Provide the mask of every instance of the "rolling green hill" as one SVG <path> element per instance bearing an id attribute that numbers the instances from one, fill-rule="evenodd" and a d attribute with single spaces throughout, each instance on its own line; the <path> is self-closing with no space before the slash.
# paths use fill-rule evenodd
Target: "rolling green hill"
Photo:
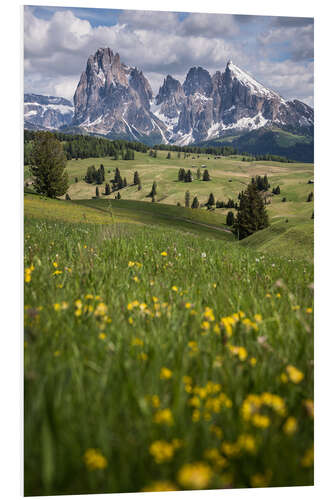
<path id="1" fill-rule="evenodd" d="M 283 156 L 287 158 L 301 162 L 313 162 L 314 156 L 313 147 L 314 149 L 313 137 L 310 135 L 299 135 L 276 128 L 270 129 L 264 127 L 257 130 L 252 131 L 236 136 L 227 137 L 202 143 L 202 145 L 212 145 L 210 146 L 225 144 L 235 147 L 240 152 L 245 152 L 255 154 L 269 154 Z"/>

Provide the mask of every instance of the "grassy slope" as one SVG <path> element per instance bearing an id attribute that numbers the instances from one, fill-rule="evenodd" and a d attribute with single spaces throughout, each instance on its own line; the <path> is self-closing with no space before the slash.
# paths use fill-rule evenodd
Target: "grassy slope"
<path id="1" fill-rule="evenodd" d="M 105 217 L 104 211 L 65 202 L 39 200 L 39 219 L 31 196 L 26 196 L 25 269 L 33 267 L 25 291 L 25 495 L 139 491 L 158 480 L 170 480 L 175 488 L 192 488 L 178 477 L 185 463 L 204 462 L 212 476 L 202 484 L 204 488 L 244 487 L 267 484 L 271 486 L 310 485 L 313 481 L 313 466 L 303 467 L 302 459 L 313 444 L 313 422 L 306 410 L 304 400 L 313 398 L 313 376 L 312 311 L 313 266 L 301 260 L 269 255 L 263 256 L 234 244 L 177 232 L 171 227 L 148 227 L 135 224 L 86 224 L 88 217 Z M 282 415 L 266 406 L 259 410 L 271 419 L 267 428 L 261 428 L 242 418 L 242 404 L 249 394 L 258 394 L 273 393 L 283 399 L 287 411 Z M 170 441 L 176 437 L 182 441 L 170 462 L 156 463 L 149 447 L 157 440 Z M 88 448 L 98 448 L 107 460 L 106 470 L 86 470 L 83 455 Z M 243 311 L 252 326 L 236 323 L 230 338 L 221 327 L 220 318 Z M 215 394 L 199 394 L 199 414 L 195 414 L 190 398 L 210 381 L 219 385 Z M 305 377 L 298 383 L 280 379 L 289 364 L 295 366 Z M 245 435 L 255 444 L 251 452 L 243 447 L 234 455 L 229 448 Z M 170 409 L 173 424 L 155 422 L 160 409 Z M 283 427 L 289 416 L 297 419 L 297 430 L 288 436 Z M 226 396 L 233 404 L 208 410 L 210 404 Z M 206 455 L 211 448 L 225 458 L 222 466 Z M 229 350 L 228 343 L 246 348 L 243 358 Z M 171 369 L 171 379 L 160 379 L 162 367 Z M 151 395 L 159 396 L 159 408 L 151 404 Z M 138 300 L 142 307 L 128 308 L 126 304 Z M 191 376 L 191 384 L 184 385 L 183 375 Z M 77 210 L 84 211 L 86 218 L 81 222 Z M 212 424 L 224 434 L 212 432 Z M 74 210 L 77 222 L 70 224 Z"/>
<path id="2" fill-rule="evenodd" d="M 189 190 L 192 196 L 197 195 L 201 203 L 205 203 L 211 191 L 217 200 L 226 200 L 230 197 L 236 199 L 239 192 L 243 189 L 253 176 L 267 174 L 272 187 L 280 185 L 281 195 L 272 197 L 272 202 L 268 207 L 268 212 L 273 225 L 271 230 L 253 236 L 246 244 L 262 251 L 275 251 L 279 247 L 274 240 L 278 237 L 282 252 L 302 255 L 311 254 L 313 227 L 311 216 L 313 209 L 313 202 L 307 204 L 306 199 L 313 186 L 306 183 L 313 177 L 313 165 L 297 163 L 290 164 L 274 162 L 243 162 L 241 157 L 227 157 L 215 160 L 212 156 L 203 155 L 179 159 L 174 152 L 170 161 L 166 159 L 167 152 L 159 152 L 156 159 L 142 153 L 137 153 L 134 161 L 115 161 L 111 158 L 91 158 L 83 160 L 71 160 L 68 164 L 70 183 L 69 193 L 72 200 L 101 211 L 105 210 L 105 199 L 111 199 L 117 217 L 138 222 L 176 226 L 182 230 L 188 230 L 203 234 L 208 233 L 224 239 L 229 235 L 220 231 L 195 226 L 182 219 L 194 218 L 198 221 L 216 226 L 224 226 L 227 209 L 217 209 L 210 214 L 204 209 L 194 211 L 176 207 L 177 202 L 184 204 L 185 190 Z M 97 186 L 87 184 L 83 180 L 87 167 L 93 163 L 97 168 L 101 163 L 105 164 L 106 180 L 113 178 L 115 166 L 119 168 L 122 176 L 127 178 L 128 183 L 132 183 L 134 172 L 138 170 L 142 183 L 142 190 L 138 191 L 136 186 L 129 186 L 121 191 L 122 200 L 114 202 L 114 193 L 107 197 L 101 195 L 101 200 L 92 200 Z M 191 183 L 184 183 L 176 181 L 179 168 L 191 169 L 195 177 L 196 169 L 203 164 L 207 165 L 212 178 L 211 182 L 195 181 Z M 147 196 L 155 179 L 158 187 L 157 204 L 152 204 Z M 76 213 L 80 216 L 73 207 L 71 218 Z M 288 244 L 288 237 L 293 242 L 292 246 Z M 287 200 L 286 204 L 281 201 L 284 196 Z M 79 177 L 79 182 L 75 183 L 74 178 Z M 284 223 L 287 218 L 288 222 L 285 229 Z M 285 236 L 278 236 L 282 231 Z M 100 186 L 101 193 L 104 188 Z"/>

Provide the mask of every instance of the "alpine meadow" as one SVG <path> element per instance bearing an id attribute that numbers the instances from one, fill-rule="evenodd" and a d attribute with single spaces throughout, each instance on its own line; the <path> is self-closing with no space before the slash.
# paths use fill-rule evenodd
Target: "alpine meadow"
<path id="1" fill-rule="evenodd" d="M 281 72 L 279 82 L 285 81 L 284 66 L 273 57 L 278 47 L 284 58 L 292 35 L 283 19 L 257 16 L 257 39 L 242 16 L 135 11 L 104 11 L 104 23 L 96 9 L 25 7 L 27 64 L 24 107 L 24 496 L 301 486 L 314 485 L 313 307 L 314 303 L 313 238 L 314 212 L 313 115 L 311 92 L 301 78 L 295 90 L 274 84 L 273 72 Z M 44 26 L 61 38 L 72 21 L 72 36 L 84 28 L 86 46 L 78 35 L 76 49 L 65 53 L 65 61 L 73 65 L 74 88 L 61 96 L 67 77 L 60 68 L 53 87 L 47 87 L 58 63 L 56 45 L 52 71 L 41 62 L 32 26 Z M 146 62 L 140 44 L 148 50 L 157 35 L 198 44 L 191 56 L 176 52 L 177 59 Z M 283 42 L 269 44 L 258 70 L 261 83 L 255 78 L 256 61 L 238 51 L 245 39 L 256 44 L 267 28 L 285 33 Z M 224 19 L 232 31 L 228 40 L 232 51 L 212 61 L 199 50 L 201 36 L 211 49 L 223 42 Z M 313 26 L 313 19 L 290 18 L 298 31 Z M 211 34 L 205 34 L 205 24 L 202 15 L 208 18 Z M 41 44 L 53 43 L 48 30 Z M 311 75 L 311 60 L 303 63 Z M 170 34 L 163 30 L 171 22 Z"/>

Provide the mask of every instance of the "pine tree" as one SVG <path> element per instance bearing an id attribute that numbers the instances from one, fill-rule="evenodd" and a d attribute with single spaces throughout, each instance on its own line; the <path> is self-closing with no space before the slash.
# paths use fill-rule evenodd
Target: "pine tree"
<path id="1" fill-rule="evenodd" d="M 68 188 L 68 175 L 65 170 L 66 166 L 66 157 L 61 143 L 51 132 L 37 131 L 35 134 L 34 144 L 31 154 L 32 165 L 30 167 L 30 171 L 33 178 L 33 184 L 37 193 L 42 194 L 48 197 L 53 198 L 64 195 Z"/>
<path id="2" fill-rule="evenodd" d="M 209 173 L 207 169 L 205 169 L 203 175 L 203 181 L 210 181 L 210 177 Z"/>
<path id="3" fill-rule="evenodd" d="M 65 199 L 68 201 L 72 200 L 71 199 L 68 193 L 66 193 Z"/>
<path id="4" fill-rule="evenodd" d="M 197 170 L 196 176 L 197 174 L 197 180 L 200 180 L 201 178 L 201 171 L 199 167 Z"/>
<path id="5" fill-rule="evenodd" d="M 78 177 L 75 177 L 75 183 L 78 183 Z"/>
<path id="6" fill-rule="evenodd" d="M 309 194 L 306 201 L 309 202 L 313 201 L 313 196 L 314 198 L 313 192 L 309 193 Z"/>
<path id="7" fill-rule="evenodd" d="M 96 198 L 99 198 L 100 195 L 98 186 L 96 186 Z"/>
<path id="8" fill-rule="evenodd" d="M 155 195 L 152 195 L 151 200 L 153 202 L 157 201 L 155 199 Z"/>
<path id="9" fill-rule="evenodd" d="M 149 196 L 151 197 L 155 197 L 155 196 L 157 193 L 157 184 L 154 180 L 151 191 Z"/>
<path id="10" fill-rule="evenodd" d="M 120 200 L 121 198 L 120 192 L 118 192 L 116 196 L 116 199 Z"/>
<path id="11" fill-rule="evenodd" d="M 134 175 L 134 179 L 133 181 L 134 185 L 135 185 L 139 184 L 140 180 L 139 175 L 137 171 L 135 171 Z"/>
<path id="12" fill-rule="evenodd" d="M 105 186 L 105 193 L 103 194 L 107 195 L 110 195 L 111 193 L 111 191 L 109 183 L 106 183 Z"/>
<path id="13" fill-rule="evenodd" d="M 168 159 L 171 159 L 171 154 L 169 151 L 166 158 Z"/>
<path id="14" fill-rule="evenodd" d="M 185 193 L 185 207 L 188 208 L 189 208 L 190 204 L 190 192 L 187 190 Z"/>
<path id="15" fill-rule="evenodd" d="M 185 176 L 185 172 L 184 168 L 180 168 L 178 174 L 178 181 L 184 181 Z"/>
<path id="16" fill-rule="evenodd" d="M 206 204 L 206 205 L 210 207 L 211 206 L 215 205 L 215 199 L 213 193 L 210 193 L 209 198 Z"/>
<path id="17" fill-rule="evenodd" d="M 199 208 L 199 201 L 197 197 L 198 196 L 195 196 L 192 203 L 191 207 L 192 209 L 196 209 Z"/>
<path id="18" fill-rule="evenodd" d="M 234 222 L 234 213 L 231 211 L 230 210 L 227 214 L 226 220 L 226 224 L 229 226 L 233 226 Z"/>
<path id="19" fill-rule="evenodd" d="M 185 176 L 185 182 L 192 182 L 193 179 L 192 176 L 191 170 L 188 170 Z"/>
<path id="20" fill-rule="evenodd" d="M 242 194 L 240 200 L 234 227 L 235 234 L 239 240 L 243 239 L 257 231 L 263 229 L 269 225 L 268 217 L 263 200 L 255 184 L 250 183 L 247 188 Z"/>
<path id="21" fill-rule="evenodd" d="M 127 187 L 127 181 L 125 177 L 123 180 L 123 187 Z"/>

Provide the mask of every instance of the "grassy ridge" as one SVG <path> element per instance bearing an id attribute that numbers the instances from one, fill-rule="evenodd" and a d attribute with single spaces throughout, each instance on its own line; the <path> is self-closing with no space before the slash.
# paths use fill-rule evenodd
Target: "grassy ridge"
<path id="1" fill-rule="evenodd" d="M 61 207 L 64 220 L 56 220 L 41 207 L 39 219 L 31 211 L 31 200 L 28 196 L 25 241 L 25 495 L 140 491 L 144 489 L 175 489 L 307 485 L 313 482 L 312 452 L 313 428 L 311 409 L 313 394 L 312 288 L 313 266 L 304 260 L 259 254 L 230 243 L 181 233 L 171 228 L 124 223 L 94 224 L 86 221 L 66 222 L 81 205 L 52 201 L 53 214 Z M 86 217 L 109 217 L 105 211 L 84 206 Z M 259 406 L 249 406 L 249 398 L 254 397 Z"/>

